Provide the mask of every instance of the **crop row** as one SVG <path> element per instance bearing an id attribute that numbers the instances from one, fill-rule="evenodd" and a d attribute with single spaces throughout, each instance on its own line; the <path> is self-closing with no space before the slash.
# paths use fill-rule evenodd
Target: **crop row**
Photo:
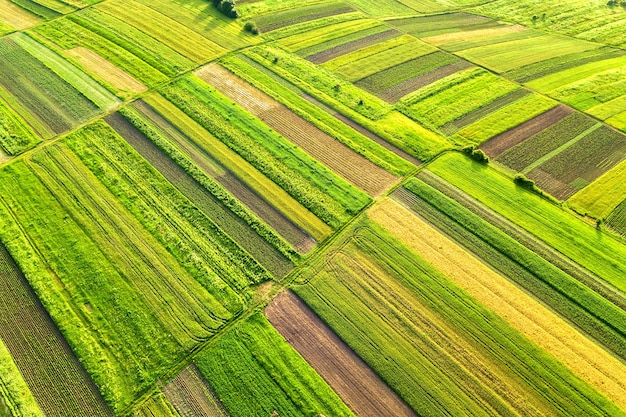
<path id="1" fill-rule="evenodd" d="M 228 417 L 219 399 L 212 388 L 211 388 L 195 365 L 191 364 L 182 371 L 162 389 L 163 393 L 179 414 L 186 417 L 201 417 L 205 416 L 220 417 Z"/>
<path id="2" fill-rule="evenodd" d="M 346 36 L 356 32 L 380 26 L 380 22 L 369 19 L 353 19 L 346 21 L 327 25 L 320 28 L 309 30 L 280 39 L 277 43 L 282 47 L 291 52 L 297 52 L 313 46 Z"/>
<path id="3" fill-rule="evenodd" d="M 568 201 L 568 205 L 580 213 L 591 216 L 597 219 L 606 219 L 611 212 L 622 202 L 626 193 L 626 181 L 624 181 L 626 174 L 626 161 L 624 161 L 605 173 L 591 184 L 573 196 Z"/>
<path id="4" fill-rule="evenodd" d="M 612 403 L 604 399 L 553 358 L 527 340 L 500 318 L 477 302 L 437 270 L 417 256 L 379 227 L 371 223 L 362 224 L 352 239 L 317 269 L 312 269 L 303 277 L 310 280 L 306 285 L 295 287 L 296 291 L 312 309 L 376 371 L 418 414 L 441 415 L 479 415 L 519 413 L 525 415 L 537 415 L 565 410 L 574 412 L 583 408 L 588 415 L 601 415 L 606 412 L 619 412 Z"/>
<path id="5" fill-rule="evenodd" d="M 327 41 L 298 51 L 298 55 L 304 57 L 312 63 L 320 64 L 330 60 L 355 51 L 392 38 L 399 35 L 398 31 L 389 28 L 383 25 L 353 32 L 338 38 L 332 39 Z"/>
<path id="6" fill-rule="evenodd" d="M 615 208 L 607 218 L 607 225 L 619 233 L 623 236 L 626 236 L 626 199 Z"/>
<path id="7" fill-rule="evenodd" d="M 119 115 L 112 115 L 107 118 L 107 123 L 155 168 L 208 218 L 213 222 L 238 245 L 274 275 L 280 278 L 288 273 L 292 266 L 287 257 L 295 258 L 297 256 L 289 246 L 272 233 L 270 229 L 245 209 L 231 196 L 206 176 L 196 175 L 197 180 L 170 157 L 173 152 L 163 152 L 158 144 L 167 149 L 168 140 L 158 129 L 141 118 L 138 113 L 126 109 L 122 113 L 126 119 Z M 261 233 L 265 234 L 274 244 L 270 244 L 262 237 Z M 188 160 L 187 165 L 191 171 L 192 164 Z M 261 232 L 259 234 L 251 225 Z M 224 195 L 220 200 L 219 195 Z M 279 247 L 283 253 L 279 252 Z"/>
<path id="8" fill-rule="evenodd" d="M 390 20 L 390 24 L 404 31 L 420 37 L 426 37 L 450 32 L 465 31 L 502 26 L 496 21 L 482 16 L 461 12 L 428 16 L 424 16 Z"/>
<path id="9" fill-rule="evenodd" d="M 259 17 L 254 20 L 261 32 L 265 33 L 276 29 L 330 16 L 356 10 L 342 2 L 328 3 L 315 4 L 310 6 L 298 7 Z"/>
<path id="10" fill-rule="evenodd" d="M 196 78 L 186 77 L 160 90 L 165 96 L 210 132 L 284 189 L 323 221 L 333 227 L 337 227 L 354 214 L 369 201 L 367 196 L 343 180 L 255 118 L 238 107 L 233 106 L 232 102 Z"/>
<path id="11" fill-rule="evenodd" d="M 295 416 L 326 415 L 331 416 L 349 416 L 353 415 L 340 399 L 290 345 L 286 342 L 261 313 L 257 313 L 240 323 L 199 355 L 194 361 L 217 394 L 230 416 L 243 417 L 277 414 Z"/>
<path id="12" fill-rule="evenodd" d="M 0 100 L 0 148 L 10 155 L 16 155 L 35 146 L 39 141 L 32 129 L 7 106 Z"/>
<path id="13" fill-rule="evenodd" d="M 13 360 L 9 351 L 0 338 L 0 413 L 4 415 L 18 417 L 43 417 L 44 415 L 19 371 Z"/>

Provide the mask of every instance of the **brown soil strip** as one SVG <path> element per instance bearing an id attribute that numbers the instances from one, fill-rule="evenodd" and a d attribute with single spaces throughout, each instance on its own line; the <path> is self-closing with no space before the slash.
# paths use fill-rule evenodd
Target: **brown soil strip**
<path id="1" fill-rule="evenodd" d="M 381 93 L 379 97 L 390 103 L 395 103 L 404 96 L 436 81 L 440 79 L 472 66 L 472 64 L 462 59 L 461 61 L 451 64 L 443 66 L 431 72 L 414 77 L 407 80 Z"/>
<path id="2" fill-rule="evenodd" d="M 275 298 L 264 312 L 269 321 L 337 393 L 348 406 L 360 417 L 392 416 L 397 417 L 416 417 L 415 413 L 397 396 L 363 360 L 357 355 L 297 297 L 289 292 L 284 292 Z"/>
<path id="3" fill-rule="evenodd" d="M 342 177 L 356 186 L 374 196 L 380 195 L 397 181 L 397 178 L 300 117 L 284 106 L 218 65 L 210 64 L 195 73 L 196 75 L 254 114 L 270 127 Z"/>
<path id="4" fill-rule="evenodd" d="M 465 115 L 445 125 L 440 130 L 447 135 L 452 135 L 457 131 L 465 127 L 495 111 L 518 100 L 527 95 L 531 92 L 523 88 L 521 88 L 495 100 L 492 102 Z"/>
<path id="5" fill-rule="evenodd" d="M 363 38 L 348 42 L 344 44 L 310 55 L 306 59 L 315 64 L 321 64 L 338 57 L 366 47 L 398 36 L 400 32 L 394 29 L 367 36 Z"/>
<path id="6" fill-rule="evenodd" d="M 118 90 L 138 93 L 146 91 L 147 87 L 133 77 L 111 63 L 96 53 L 84 47 L 76 47 L 66 52 L 71 56 L 75 58 L 79 64 L 85 68 L 89 72 L 100 78 Z"/>
<path id="7" fill-rule="evenodd" d="M 517 127 L 499 135 L 484 143 L 480 148 L 488 155 L 492 158 L 495 158 L 510 148 L 522 142 L 528 138 L 536 134 L 572 113 L 572 109 L 563 105 L 558 106 L 528 121 L 523 123 Z"/>
<path id="8" fill-rule="evenodd" d="M 559 200 L 564 201 L 580 190 L 573 187 L 567 182 L 560 179 L 554 176 L 548 172 L 538 167 L 528 173 L 528 177 L 535 181 L 537 186 Z"/>
<path id="9" fill-rule="evenodd" d="M 163 389 L 163 393 L 173 406 L 181 417 L 228 417 L 228 415 L 217 397 L 194 364 L 186 368 L 174 379 L 167 384 Z"/>
<path id="10" fill-rule="evenodd" d="M 97 388 L 73 353 L 70 347 L 55 325 L 26 280 L 3 245 L 0 242 L 0 320 L 0 336 L 9 351 L 41 409 L 48 416 L 112 416 Z"/>

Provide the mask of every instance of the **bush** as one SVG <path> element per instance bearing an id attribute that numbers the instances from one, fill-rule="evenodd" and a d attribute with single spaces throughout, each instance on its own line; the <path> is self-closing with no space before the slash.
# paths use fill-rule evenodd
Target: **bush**
<path id="1" fill-rule="evenodd" d="M 229 17 L 233 18 L 237 18 L 239 15 L 235 7 L 236 5 L 234 0 L 212 0 L 213 5 L 223 14 Z"/>
<path id="2" fill-rule="evenodd" d="M 517 174 L 514 178 L 514 183 L 524 188 L 530 189 L 531 190 L 536 191 L 537 189 L 535 182 L 531 179 L 527 178 L 525 175 L 521 174 Z"/>
<path id="3" fill-rule="evenodd" d="M 483 164 L 487 164 L 489 161 L 489 157 L 482 150 L 474 148 L 476 147 L 472 145 L 463 148 L 462 151 L 468 155 L 474 160 Z"/>
<path id="4" fill-rule="evenodd" d="M 257 35 L 259 34 L 259 30 L 256 24 L 252 21 L 248 21 L 244 26 L 244 30 L 247 32 L 254 34 L 252 35 Z"/>

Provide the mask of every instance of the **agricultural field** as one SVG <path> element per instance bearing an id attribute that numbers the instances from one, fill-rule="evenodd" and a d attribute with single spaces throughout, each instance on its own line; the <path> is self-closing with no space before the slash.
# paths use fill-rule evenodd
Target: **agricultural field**
<path id="1" fill-rule="evenodd" d="M 0 287 L 0 417 L 215 417 L 626 416 L 626 64 L 625 9 L 619 1 L 453 0 L 0 0 Z"/>

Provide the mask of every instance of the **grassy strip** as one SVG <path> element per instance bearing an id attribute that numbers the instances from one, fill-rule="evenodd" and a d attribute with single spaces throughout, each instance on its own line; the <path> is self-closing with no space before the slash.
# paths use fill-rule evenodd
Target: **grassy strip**
<path id="1" fill-rule="evenodd" d="M 277 41 L 277 44 L 290 52 L 297 52 L 301 50 L 309 48 L 315 45 L 348 35 L 352 33 L 382 25 L 378 21 L 370 19 L 362 19 L 362 15 L 357 13 L 349 13 L 336 16 L 334 18 L 344 20 L 337 23 L 333 22 L 333 18 L 320 19 L 319 21 L 315 21 L 309 22 L 309 25 L 318 22 L 326 24 L 318 28 L 307 28 L 306 32 L 300 30 L 308 25 L 305 24 L 293 26 L 294 29 L 299 28 L 301 33 L 297 33 L 288 37 L 284 37 L 284 33 L 280 30 L 270 34 L 270 37 L 276 37 L 278 32 L 281 32 L 281 39 Z"/>
<path id="2" fill-rule="evenodd" d="M 0 147 L 10 155 L 16 155 L 34 147 L 40 140 L 28 125 L 8 107 L 0 99 Z"/>
<path id="3" fill-rule="evenodd" d="M 97 9 L 91 8 L 67 17 L 72 21 L 128 51 L 146 63 L 169 77 L 173 76 L 193 66 L 193 62 L 169 47 L 157 40 L 152 38 L 129 24 Z"/>
<path id="4" fill-rule="evenodd" d="M 385 41 L 376 43 L 343 55 L 326 62 L 321 66 L 331 71 L 336 71 L 344 67 L 349 68 L 352 63 L 361 59 L 364 59 L 388 50 L 394 48 L 413 43 L 417 40 L 409 35 L 402 35 Z"/>
<path id="5" fill-rule="evenodd" d="M 232 417 L 262 417 L 270 415 L 309 416 L 325 415 L 332 416 L 354 416 L 337 395 L 288 343 L 279 334 L 261 313 L 256 313 L 231 330 L 197 357 L 196 363 Z"/>
<path id="6" fill-rule="evenodd" d="M 73 21 L 80 17 L 77 13 L 67 17 L 38 25 L 34 31 L 65 49 L 71 49 L 78 46 L 82 46 L 91 50 L 128 73 L 148 86 L 154 86 L 168 80 L 168 75 L 151 66 L 141 58 L 142 53 L 136 51 L 140 56 L 133 55 L 133 49 L 127 50 L 116 43 L 117 39 L 112 41 Z M 90 25 L 81 19 L 80 23 Z M 162 67 L 162 64 L 154 64 Z"/>
<path id="7" fill-rule="evenodd" d="M 607 218 L 607 225 L 622 235 L 626 237 L 626 198 L 615 208 Z"/>
<path id="8" fill-rule="evenodd" d="M 626 195 L 626 164 L 625 160 L 607 172 L 568 200 L 568 204 L 580 212 L 594 217 L 598 219 L 606 219 L 609 214 L 620 204 Z"/>
<path id="9" fill-rule="evenodd" d="M 50 9 L 34 1 L 30 0 L 9 0 L 14 3 L 20 7 L 44 19 L 53 19 L 60 16 L 60 13 Z"/>
<path id="10" fill-rule="evenodd" d="M 261 195 L 269 201 L 285 216 L 308 233 L 318 241 L 322 240 L 331 233 L 331 228 L 309 211 L 282 188 L 265 176 L 225 144 L 211 134 L 177 107 L 158 94 L 153 94 L 145 97 L 145 101 L 162 116 L 167 115 L 166 120 L 186 137 L 187 141 L 181 145 L 193 152 L 199 152 L 207 171 L 213 171 L 219 176 L 222 170 L 219 164 L 249 187 L 252 191 Z"/>
<path id="11" fill-rule="evenodd" d="M 442 137 L 422 127 L 407 117 L 398 112 L 391 110 L 391 106 L 374 96 L 348 83 L 304 60 L 293 56 L 275 48 L 260 47 L 243 52 L 246 56 L 288 82 L 305 91 L 325 105 L 330 107 L 404 151 L 423 160 L 427 160 L 444 150 L 450 148 L 450 144 Z"/>
<path id="12" fill-rule="evenodd" d="M 218 138 L 238 153 L 272 180 L 281 186 L 318 217 L 332 227 L 338 227 L 352 215 L 358 212 L 370 200 L 367 195 L 340 178 L 282 137 L 267 128 L 264 124 L 235 105 L 219 93 L 194 77 L 186 77 L 160 90 L 165 96 Z"/>
<path id="13" fill-rule="evenodd" d="M 519 243 L 514 239 L 433 188 L 413 178 L 405 187 L 419 197 L 410 207 L 486 262 L 548 305 L 554 310 L 600 342 L 621 358 L 626 358 L 626 312 L 594 292 Z"/>
<path id="14" fill-rule="evenodd" d="M 160 392 L 152 396 L 133 412 L 132 417 L 180 417 L 179 413 L 174 408 L 163 394 Z"/>
<path id="15" fill-rule="evenodd" d="M 233 313 L 239 313 L 243 307 L 241 297 L 245 296 L 249 285 L 270 279 L 269 274 L 198 209 L 118 136 L 113 129 L 101 122 L 97 122 L 73 135 L 67 143 L 72 150 L 94 174 L 142 224 L 178 261 L 193 277 L 223 305 Z"/>
<path id="16" fill-rule="evenodd" d="M 392 37 L 397 35 L 400 33 L 393 31 L 392 33 L 387 26 L 381 25 L 350 33 L 341 37 L 329 40 L 298 51 L 298 55 L 310 59 L 312 55 L 319 54 L 331 50 L 338 50 L 345 46 L 351 50 L 356 50 L 360 46 L 358 42 L 365 38 L 370 38 L 374 35 L 382 34 L 383 32 L 387 32 L 386 36 Z"/>
<path id="17" fill-rule="evenodd" d="M 254 20 L 261 32 L 268 32 L 288 26 L 334 15 L 355 10 L 342 2 L 335 2 L 333 3 L 327 3 L 315 4 L 310 6 L 298 7 L 259 17 Z"/>
<path id="18" fill-rule="evenodd" d="M 48 68 L 64 80 L 101 109 L 107 110 L 115 106 L 120 103 L 118 99 L 97 83 L 83 72 L 38 42 L 23 33 L 19 33 L 11 37 L 14 42 L 45 65 Z"/>
<path id="19" fill-rule="evenodd" d="M 460 154 L 447 154 L 442 156 L 429 166 L 429 170 L 436 174 L 531 233 L 568 257 L 574 260 L 620 290 L 626 293 L 626 282 L 623 278 L 626 274 L 626 247 L 609 236 L 602 234 L 591 226 L 535 194 L 516 186 L 512 180 L 494 169 L 472 161 Z"/>
<path id="20" fill-rule="evenodd" d="M 437 415 L 482 415 L 491 412 L 501 415 L 576 415 L 581 413 L 588 415 L 623 414 L 617 407 L 575 376 L 559 362 L 526 339 L 499 317 L 477 302 L 438 271 L 418 257 L 380 227 L 367 222 L 348 244 L 324 266 L 309 273 L 313 281 L 295 289 L 313 309 L 420 414 Z M 464 364 L 461 369 L 446 353 Z M 423 347 L 420 338 L 431 341 Z"/>
<path id="21" fill-rule="evenodd" d="M 2 412 L 2 405 L 6 406 L 7 415 L 17 417 L 45 417 L 20 373 L 4 343 L 0 339 L 0 415 L 4 415 Z M 0 273 L 5 273 L 1 269 Z"/>
<path id="22" fill-rule="evenodd" d="M 126 119 L 182 168 L 199 184 L 233 213 L 240 218 L 253 230 L 273 247 L 293 263 L 299 259 L 298 253 L 284 240 L 279 236 L 264 222 L 260 219 L 217 182 L 203 172 L 169 141 L 163 133 L 154 125 L 141 116 L 133 107 L 125 107 L 119 111 Z"/>
<path id="23" fill-rule="evenodd" d="M 497 135 L 505 132 L 536 116 L 549 110 L 557 105 L 557 102 L 543 96 L 536 94 L 530 94 L 515 102 L 496 111 L 459 131 L 456 136 L 462 140 L 474 144 L 479 144 Z"/>
<path id="24" fill-rule="evenodd" d="M 402 176 L 413 170 L 413 165 L 362 135 L 317 106 L 311 103 L 258 69 L 236 56 L 231 56 L 220 60 L 223 65 L 238 76 L 264 92 L 287 107 L 301 117 L 377 165 L 391 173 L 398 176 Z"/>

